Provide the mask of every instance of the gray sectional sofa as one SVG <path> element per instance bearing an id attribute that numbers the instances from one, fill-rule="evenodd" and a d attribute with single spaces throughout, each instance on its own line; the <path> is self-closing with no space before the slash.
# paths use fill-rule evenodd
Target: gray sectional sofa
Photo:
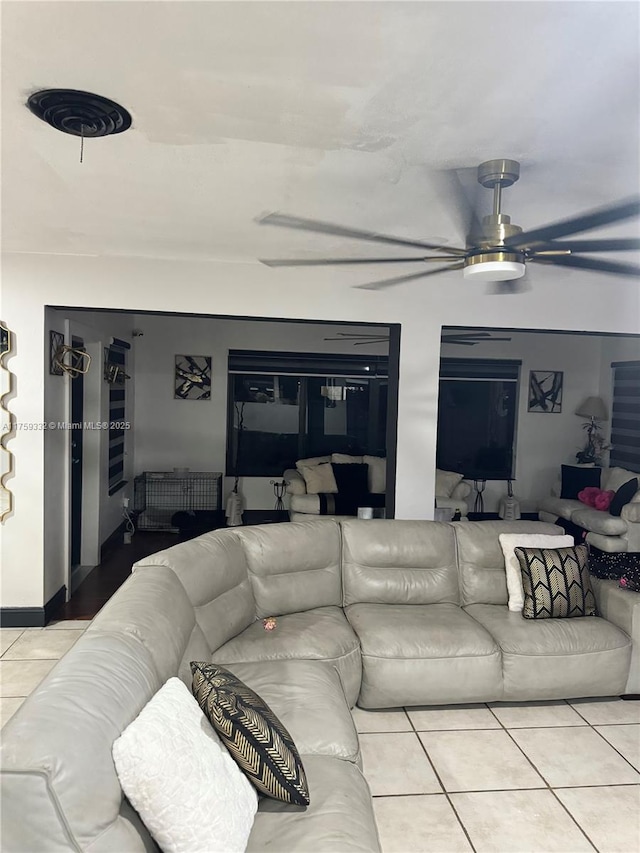
<path id="1" fill-rule="evenodd" d="M 366 708 L 505 700 L 552 699 L 640 692 L 640 595 L 593 579 L 600 617 L 530 620 L 508 610 L 503 556 L 498 539 L 499 532 L 561 532 L 559 528 L 535 522 L 516 522 L 322 521 L 318 520 L 215 531 L 144 559 L 79 640 L 5 726 L 2 747 L 2 848 L 5 853 L 64 851 L 123 853 L 158 850 L 121 791 L 110 752 L 114 741 L 167 679 L 175 674 L 190 684 L 190 660 L 213 660 L 228 667 L 265 699 L 293 735 L 306 769 L 312 802 L 307 809 L 262 798 L 249 842 L 248 851 L 336 853 L 380 850 L 370 794 L 361 770 L 358 740 L 349 709 L 355 702 Z M 277 616 L 276 630 L 264 631 L 262 618 Z"/>

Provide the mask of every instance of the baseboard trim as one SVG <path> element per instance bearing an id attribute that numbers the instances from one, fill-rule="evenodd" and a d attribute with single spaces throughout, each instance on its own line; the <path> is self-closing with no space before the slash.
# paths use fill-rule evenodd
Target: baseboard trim
<path id="1" fill-rule="evenodd" d="M 101 545 L 100 550 L 100 562 L 102 562 L 111 550 L 112 551 L 117 546 L 122 544 L 125 530 L 126 530 L 126 521 L 122 521 L 118 526 Z"/>
<path id="2" fill-rule="evenodd" d="M 66 598 L 66 585 L 62 586 L 43 607 L 8 607 L 0 608 L 0 627 L 11 628 L 44 627 L 56 612 L 64 605 Z"/>
<path id="3" fill-rule="evenodd" d="M 619 697 L 623 700 L 640 700 L 640 694 L 624 694 Z"/>

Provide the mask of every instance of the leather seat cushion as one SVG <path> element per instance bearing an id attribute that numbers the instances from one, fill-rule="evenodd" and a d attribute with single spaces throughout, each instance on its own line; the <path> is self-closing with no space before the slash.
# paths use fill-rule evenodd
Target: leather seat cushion
<path id="1" fill-rule="evenodd" d="M 577 524 L 585 529 L 598 534 L 609 535 L 620 535 L 625 533 L 628 527 L 627 523 L 623 518 L 613 516 L 606 512 L 601 511 L 582 505 L 582 508 L 573 512 L 571 519 L 573 523 Z"/>
<path id="2" fill-rule="evenodd" d="M 247 853 L 256 853 L 268 850 L 301 853 L 317 853 L 324 850 L 333 853 L 376 853 L 380 850 L 370 790 L 361 772 L 353 763 L 322 755 L 306 755 L 304 761 L 310 796 L 310 805 L 306 807 L 293 806 L 268 798 L 261 799 L 247 847 Z"/>
<path id="3" fill-rule="evenodd" d="M 495 638 L 502 650 L 503 662 L 504 696 L 505 700 L 553 699 L 600 695 L 615 695 L 623 692 L 629 667 L 631 648 L 630 637 L 611 623 L 599 617 L 528 619 L 502 605 L 473 604 L 464 609 Z"/>
<path id="4" fill-rule="evenodd" d="M 363 678 L 358 704 L 366 708 L 397 707 L 405 705 L 437 704 L 494 700 L 501 697 L 501 654 L 497 644 L 486 630 L 466 614 L 459 606 L 449 603 L 418 605 L 361 604 L 349 605 L 344 611 L 361 641 Z"/>
<path id="5" fill-rule="evenodd" d="M 261 697 L 270 707 L 291 734 L 300 755 L 321 754 L 359 763 L 360 753 L 357 734 L 337 670 L 318 661 L 294 660 L 274 660 L 231 664 L 228 669 Z"/>
<path id="6" fill-rule="evenodd" d="M 257 620 L 235 637 L 212 653 L 212 661 L 224 665 L 255 661 L 304 659 L 309 660 L 323 660 L 335 665 L 339 672 L 348 703 L 353 706 L 358 693 L 361 673 L 360 650 L 358 639 L 340 607 L 329 606 L 278 616 L 276 629 L 266 632 L 261 620 Z"/>
<path id="7" fill-rule="evenodd" d="M 569 520 L 572 518 L 572 514 L 577 510 L 584 509 L 586 504 L 576 500 L 550 496 L 544 498 L 540 504 L 539 509 L 551 515 Z"/>

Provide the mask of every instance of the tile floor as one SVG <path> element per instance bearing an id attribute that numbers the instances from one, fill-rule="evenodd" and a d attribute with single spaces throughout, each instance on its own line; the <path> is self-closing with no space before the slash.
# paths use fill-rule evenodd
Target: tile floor
<path id="1" fill-rule="evenodd" d="M 463 853 L 574 853 L 597 850 L 601 853 L 636 853 L 640 848 L 640 702 L 615 699 L 560 702 L 503 703 L 380 711 L 354 709 L 353 716 L 360 735 L 365 775 L 371 788 L 383 853 Z M 29 694 L 90 624 L 87 620 L 65 620 L 41 629 L 0 629 L 0 708 L 3 726 Z"/>
<path id="2" fill-rule="evenodd" d="M 518 703 L 501 703 L 380 711 L 354 709 L 353 716 L 360 735 L 365 774 L 372 791 L 383 853 L 456 853 L 469 850 L 481 853 L 569 853 L 598 850 L 602 853 L 637 853 L 640 849 L 640 702 L 616 699 Z"/>

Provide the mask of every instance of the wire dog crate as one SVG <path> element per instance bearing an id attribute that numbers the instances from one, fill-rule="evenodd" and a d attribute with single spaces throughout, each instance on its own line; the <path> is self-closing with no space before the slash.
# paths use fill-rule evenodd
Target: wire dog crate
<path id="1" fill-rule="evenodd" d="M 171 524 L 172 516 L 178 511 L 220 510 L 222 502 L 222 472 L 146 472 L 134 478 L 134 510 L 138 513 L 137 526 L 138 530 L 158 530 L 174 532 L 179 530 Z"/>

